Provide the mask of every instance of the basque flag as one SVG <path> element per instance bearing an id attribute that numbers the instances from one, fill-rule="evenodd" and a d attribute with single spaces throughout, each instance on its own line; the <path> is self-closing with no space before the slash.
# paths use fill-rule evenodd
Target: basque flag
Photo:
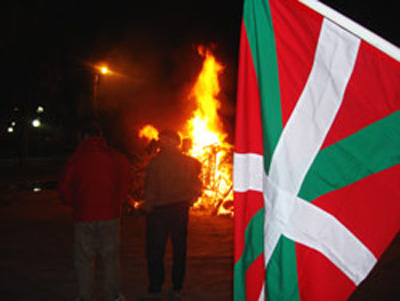
<path id="1" fill-rule="evenodd" d="M 400 228 L 400 50 L 316 0 L 245 0 L 241 36 L 237 99 L 236 136 L 234 160 L 235 222 L 234 300 L 346 300 L 369 273 Z"/>

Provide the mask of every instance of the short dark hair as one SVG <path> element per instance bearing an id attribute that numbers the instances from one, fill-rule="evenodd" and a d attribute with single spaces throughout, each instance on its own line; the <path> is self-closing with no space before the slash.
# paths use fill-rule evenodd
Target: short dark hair
<path id="1" fill-rule="evenodd" d="M 161 131 L 158 136 L 159 136 L 160 140 L 163 137 L 167 137 L 176 141 L 178 146 L 181 142 L 181 139 L 178 133 L 177 132 L 170 129 L 165 129 Z"/>
<path id="2" fill-rule="evenodd" d="M 102 136 L 102 130 L 99 124 L 97 123 L 92 123 L 83 128 L 82 132 L 83 136 Z"/>

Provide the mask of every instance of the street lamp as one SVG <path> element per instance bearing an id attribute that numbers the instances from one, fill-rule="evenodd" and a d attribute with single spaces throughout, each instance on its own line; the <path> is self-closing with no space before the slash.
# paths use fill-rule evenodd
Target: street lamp
<path id="1" fill-rule="evenodd" d="M 37 128 L 41 126 L 41 124 L 40 120 L 36 118 L 36 119 L 33 120 L 31 124 L 32 124 L 33 127 Z"/>
<path id="2" fill-rule="evenodd" d="M 97 65 L 99 66 L 95 66 L 95 73 L 93 91 L 93 108 L 95 116 L 98 117 L 98 93 L 100 82 L 101 75 L 102 76 L 108 76 L 114 74 L 114 72 L 109 69 L 106 65 Z"/>
<path id="3" fill-rule="evenodd" d="M 44 107 L 42 106 L 38 106 L 36 110 L 37 114 L 38 112 L 39 114 L 44 112 Z"/>
<path id="4" fill-rule="evenodd" d="M 110 73 L 110 69 L 109 71 L 108 67 L 104 66 L 100 68 L 100 70 L 101 74 L 105 75 Z"/>

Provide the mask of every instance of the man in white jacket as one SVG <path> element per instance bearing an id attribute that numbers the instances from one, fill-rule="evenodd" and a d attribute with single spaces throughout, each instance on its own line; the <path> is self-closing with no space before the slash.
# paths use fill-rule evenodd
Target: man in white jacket
<path id="1" fill-rule="evenodd" d="M 147 213 L 146 249 L 149 284 L 148 293 L 156 295 L 161 293 L 164 280 L 164 257 L 167 240 L 171 235 L 173 249 L 172 288 L 169 295 L 179 296 L 182 288 L 185 272 L 187 229 L 189 208 L 201 194 L 202 186 L 200 179 L 201 163 L 197 160 L 182 153 L 179 149 L 180 137 L 175 131 L 165 130 L 159 134 L 160 151 L 149 163 L 146 170 L 145 193 Z"/>

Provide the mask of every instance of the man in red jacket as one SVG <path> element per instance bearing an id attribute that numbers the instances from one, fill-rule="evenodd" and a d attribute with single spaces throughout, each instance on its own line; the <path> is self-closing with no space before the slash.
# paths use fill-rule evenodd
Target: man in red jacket
<path id="1" fill-rule="evenodd" d="M 103 266 L 104 292 L 105 300 L 125 300 L 121 293 L 121 286 L 119 264 L 120 227 L 121 205 L 130 190 L 131 174 L 129 161 L 118 151 L 108 146 L 105 140 L 102 136 L 100 128 L 95 125 L 87 129 L 84 135 L 84 141 L 79 144 L 75 152 L 69 159 L 63 171 L 59 184 L 59 190 L 62 199 L 73 208 L 75 220 L 74 231 L 74 263 L 78 280 L 78 300 L 92 300 L 94 276 L 93 265 L 97 254 L 101 255 Z"/>

